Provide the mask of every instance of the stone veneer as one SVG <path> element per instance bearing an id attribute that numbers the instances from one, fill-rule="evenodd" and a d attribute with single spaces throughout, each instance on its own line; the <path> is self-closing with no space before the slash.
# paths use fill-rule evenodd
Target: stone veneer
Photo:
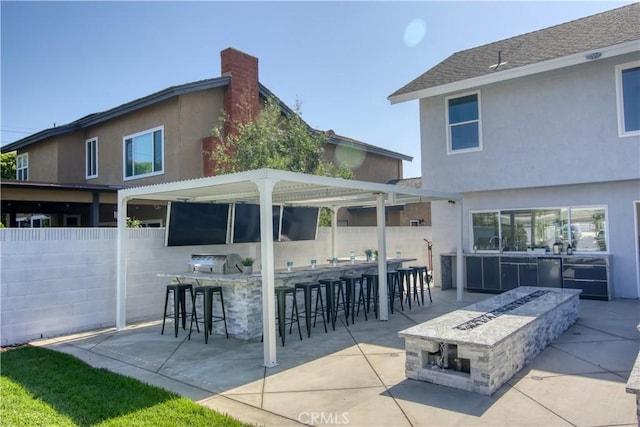
<path id="1" fill-rule="evenodd" d="M 637 357 L 631 372 L 628 379 L 626 386 L 626 392 L 629 393 L 635 394 L 636 398 L 636 402 L 637 416 L 638 425 L 640 426 L 640 352 Z M 637 327 L 638 331 L 640 331 L 640 323 Z"/>
<path id="2" fill-rule="evenodd" d="M 179 273 L 162 273 L 158 276 L 175 278 L 184 283 L 192 283 L 196 285 L 212 285 L 221 286 L 223 291 L 228 332 L 230 337 L 246 340 L 261 337 L 262 333 L 262 282 L 260 272 L 249 275 L 241 274 Z M 329 265 L 319 265 L 313 269 L 308 267 L 294 268 L 291 272 L 283 271 L 276 271 L 275 276 L 276 286 L 307 282 L 316 282 L 320 279 L 336 278 L 342 275 L 360 275 L 365 272 L 377 272 L 377 264 L 370 262 L 357 262 L 353 264 L 343 262 L 334 267 Z M 401 266 L 402 262 L 416 261 L 414 258 L 394 258 L 387 261 L 388 269 L 393 269 Z M 215 322 L 213 328 L 215 334 L 224 334 L 224 326 L 222 322 Z M 221 311 L 218 298 L 214 296 L 213 305 L 214 316 L 220 315 Z M 202 298 L 198 298 L 197 308 L 198 313 L 202 313 Z M 303 310 L 303 298 L 298 298 L 299 310 Z"/>
<path id="3" fill-rule="evenodd" d="M 532 287 L 520 287 L 399 332 L 399 336 L 405 338 L 406 374 L 408 378 L 420 380 L 484 394 L 491 395 L 517 372 L 525 366 L 548 345 L 571 326 L 578 318 L 580 290 Z M 461 330 L 455 327 L 540 290 L 549 291 L 542 295 L 473 329 Z M 458 369 L 445 369 L 433 363 L 441 354 L 442 345 L 450 349 L 454 346 L 457 354 Z M 460 370 L 460 366 L 466 366 L 468 371 Z"/>

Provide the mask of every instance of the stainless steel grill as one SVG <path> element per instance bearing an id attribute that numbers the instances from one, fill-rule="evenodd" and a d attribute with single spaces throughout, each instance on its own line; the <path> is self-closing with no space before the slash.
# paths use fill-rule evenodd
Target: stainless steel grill
<path id="1" fill-rule="evenodd" d="M 189 264 L 189 272 L 199 272 L 217 274 L 229 274 L 242 272 L 241 265 L 242 256 L 235 254 L 217 255 L 215 254 L 192 254 Z"/>

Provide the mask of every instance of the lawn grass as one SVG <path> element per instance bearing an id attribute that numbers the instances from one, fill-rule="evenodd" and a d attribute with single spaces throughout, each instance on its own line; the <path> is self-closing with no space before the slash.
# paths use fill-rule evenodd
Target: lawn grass
<path id="1" fill-rule="evenodd" d="M 25 346 L 0 353 L 0 425 L 5 426 L 206 426 L 248 426 L 230 417 L 222 415 L 175 394 L 111 372 L 105 369 L 96 369 L 69 355 L 38 347 Z"/>

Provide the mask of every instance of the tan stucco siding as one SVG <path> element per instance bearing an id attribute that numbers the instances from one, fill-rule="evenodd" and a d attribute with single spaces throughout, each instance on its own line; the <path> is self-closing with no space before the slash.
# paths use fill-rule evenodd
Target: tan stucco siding
<path id="1" fill-rule="evenodd" d="M 55 182 L 64 183 L 79 183 L 84 182 L 86 174 L 85 161 L 85 147 L 84 143 L 83 132 L 75 132 L 57 137 L 58 180 Z"/>
<path id="2" fill-rule="evenodd" d="M 213 128 L 217 126 L 223 113 L 223 87 L 180 96 L 180 138 L 175 147 L 180 156 L 180 163 L 178 164 L 180 179 L 191 179 L 203 176 L 203 169 L 202 138 L 210 136 Z"/>
<path id="3" fill-rule="evenodd" d="M 2 200 L 17 200 L 28 201 L 47 202 L 92 203 L 92 192 L 85 192 L 58 190 L 54 191 L 48 190 L 29 189 L 11 188 L 3 187 L 2 192 Z"/>
<path id="4" fill-rule="evenodd" d="M 58 144 L 54 142 L 50 144 L 39 143 L 33 145 L 21 150 L 16 151 L 18 155 L 28 153 L 28 181 L 58 182 Z"/>
<path id="5" fill-rule="evenodd" d="M 324 151 L 324 159 L 347 167 L 354 173 L 354 179 L 364 181 L 385 183 L 391 180 L 402 178 L 402 162 L 403 161 L 375 154 L 331 144 L 326 144 Z"/>

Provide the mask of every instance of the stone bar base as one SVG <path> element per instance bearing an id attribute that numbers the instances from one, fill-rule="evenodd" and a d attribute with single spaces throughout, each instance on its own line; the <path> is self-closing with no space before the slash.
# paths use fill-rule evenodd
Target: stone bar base
<path id="1" fill-rule="evenodd" d="M 636 408 L 638 425 L 640 426 L 640 352 L 637 357 L 627 382 L 626 387 L 626 392 L 629 393 L 635 394 L 636 398 Z M 640 331 L 640 323 L 637 327 L 638 331 Z"/>
<path id="2" fill-rule="evenodd" d="M 492 394 L 575 322 L 578 318 L 580 290 L 532 287 L 520 287 L 399 332 L 399 336 L 405 338 L 406 363 L 406 377 L 488 395 Z"/>

